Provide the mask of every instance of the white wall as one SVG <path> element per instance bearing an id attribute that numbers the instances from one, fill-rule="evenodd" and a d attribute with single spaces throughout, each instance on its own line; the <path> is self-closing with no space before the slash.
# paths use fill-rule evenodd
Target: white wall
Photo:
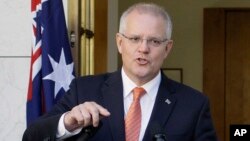
<path id="1" fill-rule="evenodd" d="M 31 40 L 31 31 L 30 8 L 30 1 L 26 0 L 1 0 L 0 5 L 0 100 L 1 98 L 0 107 L 0 141 L 16 141 L 21 140 L 22 135 L 25 128 L 26 127 L 25 116 L 27 86 L 28 82 L 30 54 Z"/>

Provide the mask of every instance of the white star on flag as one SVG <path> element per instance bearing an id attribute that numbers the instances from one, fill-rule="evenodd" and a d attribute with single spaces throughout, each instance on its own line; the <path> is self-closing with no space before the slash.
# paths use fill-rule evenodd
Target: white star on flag
<path id="1" fill-rule="evenodd" d="M 60 89 L 63 88 L 66 92 L 69 88 L 69 86 L 71 82 L 74 77 L 73 72 L 73 61 L 72 63 L 67 65 L 65 60 L 65 56 L 63 48 L 62 49 L 59 62 L 60 63 L 56 62 L 49 54 L 48 56 L 53 69 L 53 71 L 42 79 L 47 80 L 51 80 L 55 82 L 54 94 L 56 98 L 56 96 Z"/>

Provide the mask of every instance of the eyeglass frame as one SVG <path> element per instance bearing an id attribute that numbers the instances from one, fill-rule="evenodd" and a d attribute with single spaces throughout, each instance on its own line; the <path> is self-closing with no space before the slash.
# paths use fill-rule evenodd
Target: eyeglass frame
<path id="1" fill-rule="evenodd" d="M 138 37 L 134 36 L 136 37 L 130 37 L 126 35 L 123 33 L 118 33 L 121 35 L 133 44 L 138 45 L 139 45 L 140 42 L 140 44 L 144 41 L 142 40 L 146 40 L 146 43 L 150 46 L 155 47 L 159 47 L 165 42 L 169 43 L 168 42 L 172 40 L 165 38 L 167 39 L 161 39 L 163 40 L 155 38 L 148 39 L 144 39 L 139 36 Z M 156 42 L 155 46 L 153 41 L 160 42 L 157 44 Z"/>

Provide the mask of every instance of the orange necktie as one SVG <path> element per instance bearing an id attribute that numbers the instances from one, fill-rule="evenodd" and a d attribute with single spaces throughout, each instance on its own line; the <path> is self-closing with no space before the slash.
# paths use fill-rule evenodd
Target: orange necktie
<path id="1" fill-rule="evenodd" d="M 146 92 L 143 88 L 139 87 L 137 87 L 133 89 L 133 101 L 130 107 L 126 117 L 125 120 L 125 127 L 126 141 L 138 141 L 139 137 L 140 130 L 141 126 L 141 111 L 140 100 L 141 96 L 143 96 Z"/>

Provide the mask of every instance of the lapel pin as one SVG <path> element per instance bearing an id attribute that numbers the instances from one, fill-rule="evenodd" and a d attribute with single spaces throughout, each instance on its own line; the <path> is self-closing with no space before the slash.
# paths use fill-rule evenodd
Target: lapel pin
<path id="1" fill-rule="evenodd" d="M 165 100 L 165 101 L 167 104 L 171 104 L 171 101 L 168 99 Z"/>

